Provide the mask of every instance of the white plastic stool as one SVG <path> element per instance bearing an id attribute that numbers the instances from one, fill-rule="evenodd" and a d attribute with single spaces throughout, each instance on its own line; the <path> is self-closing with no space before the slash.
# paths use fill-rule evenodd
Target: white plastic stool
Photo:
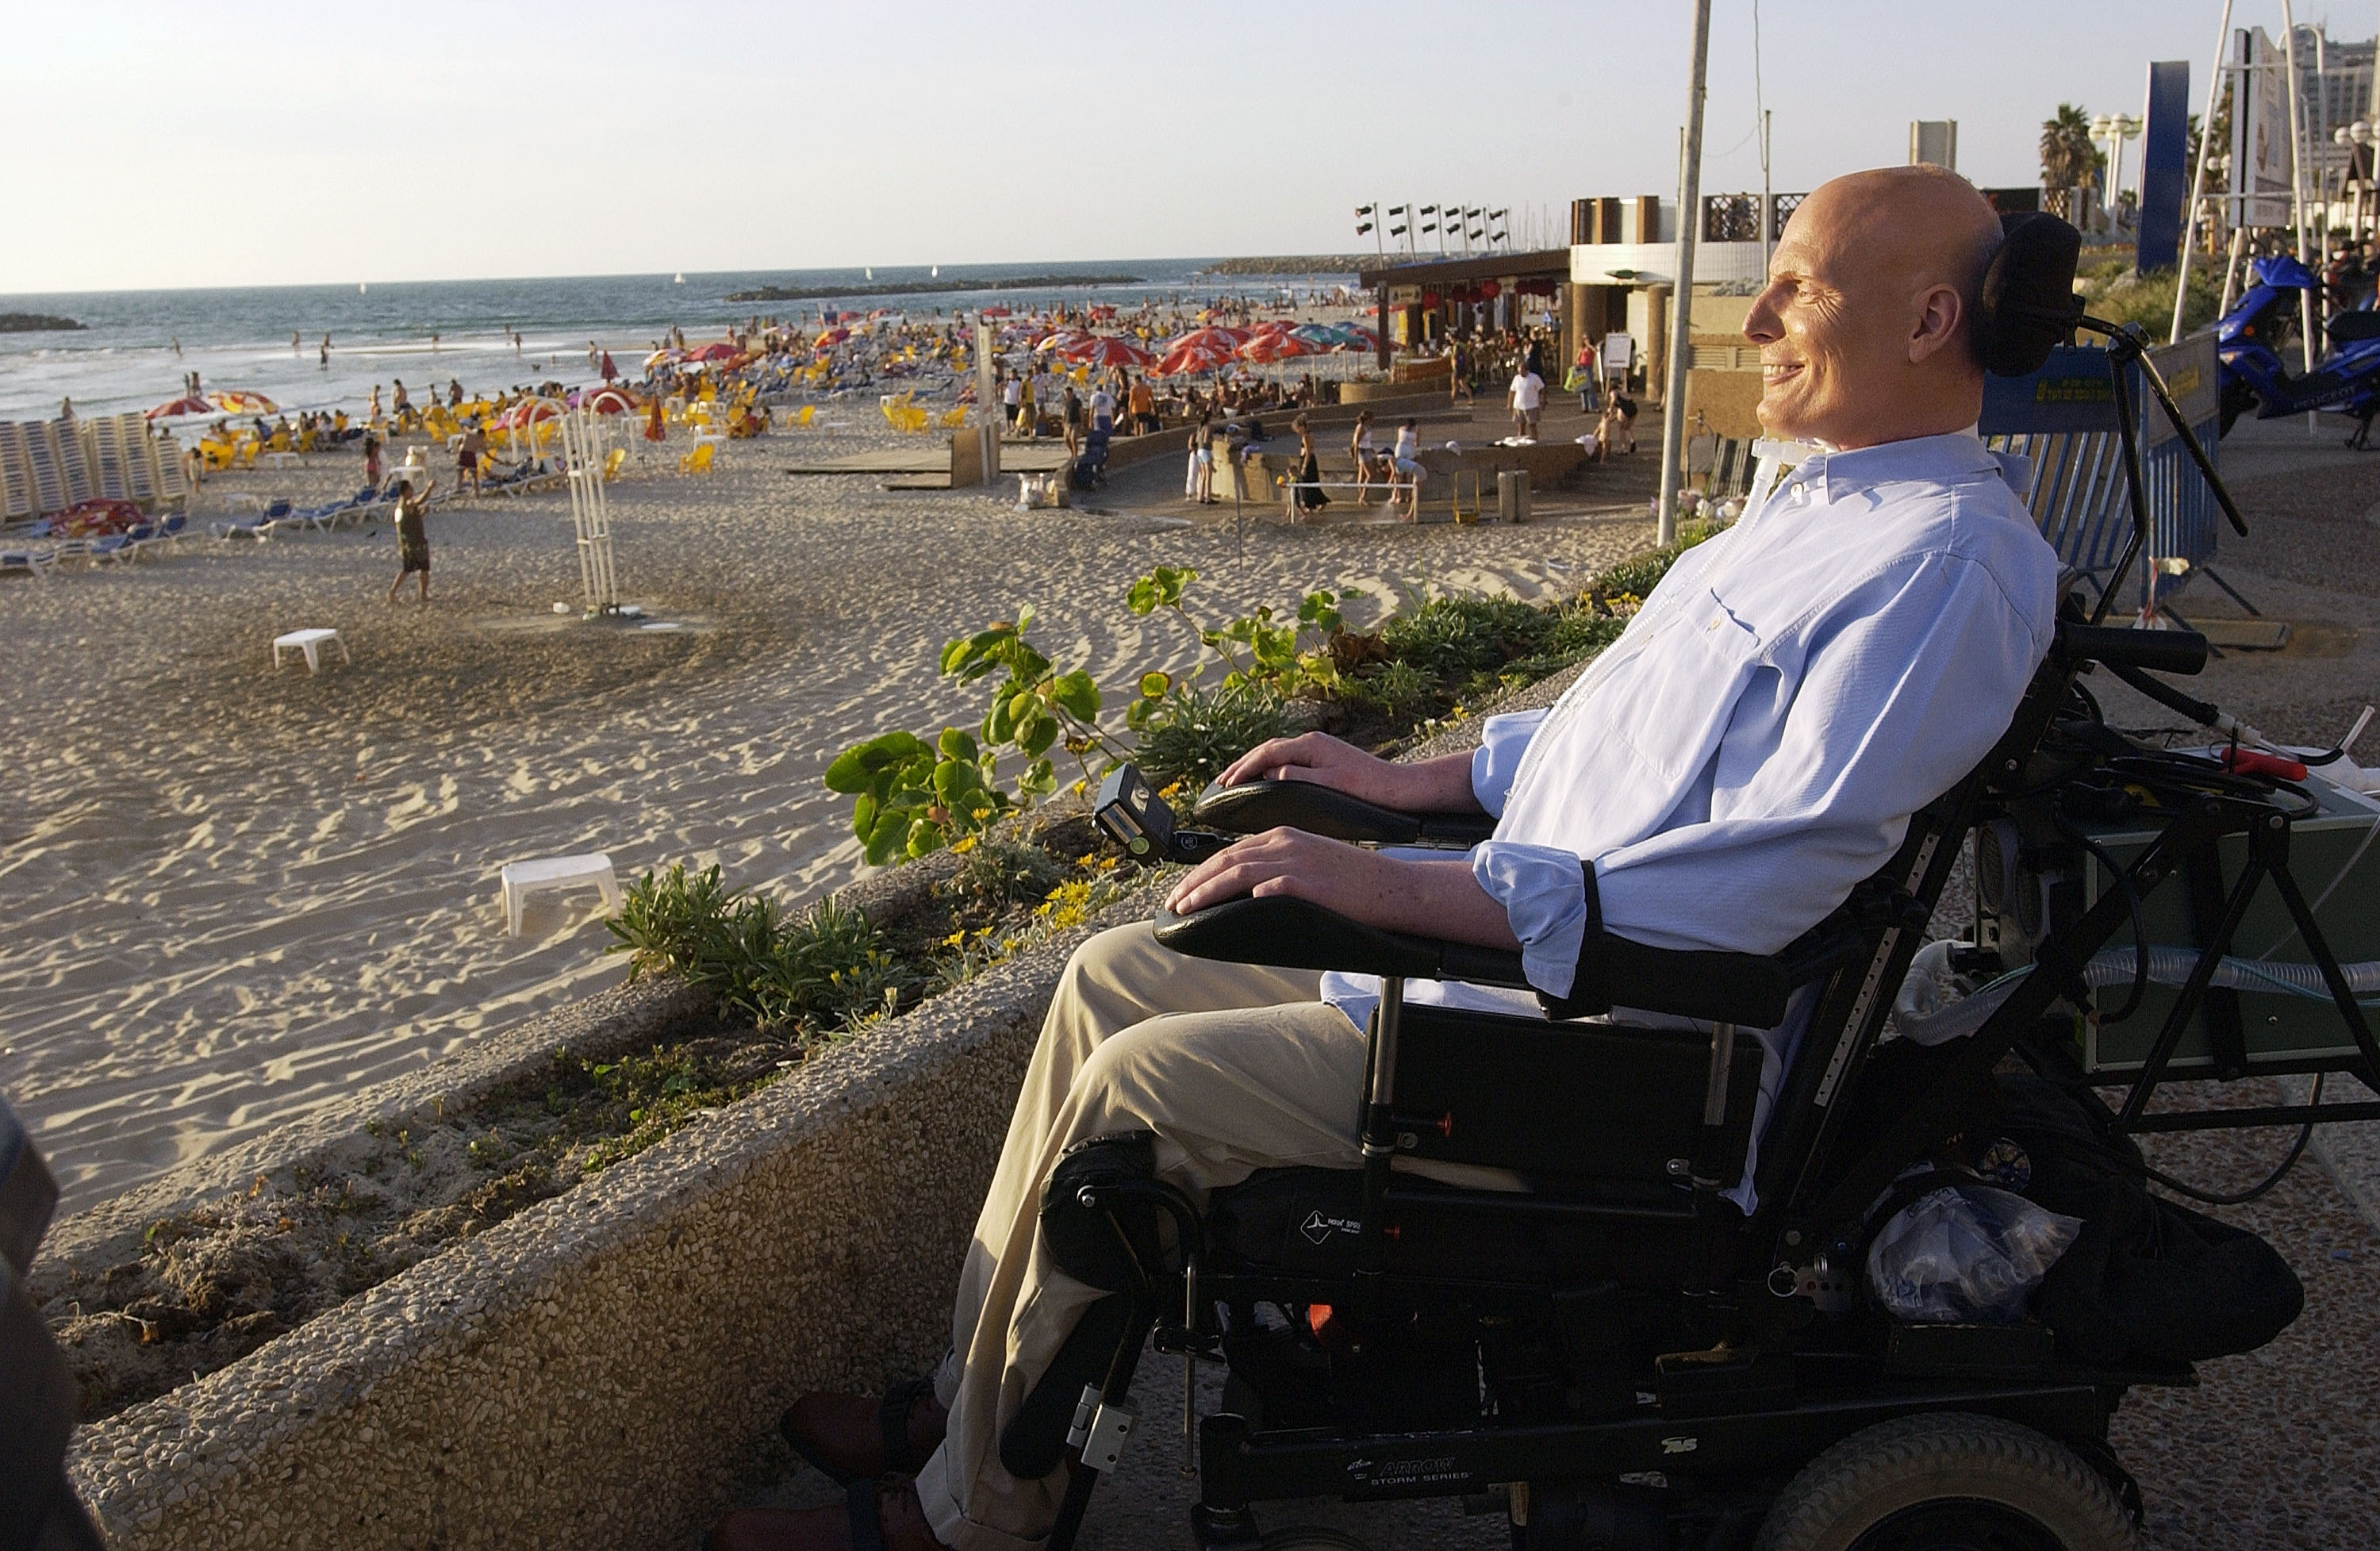
<path id="1" fill-rule="evenodd" d="M 326 642 L 338 644 L 345 660 L 351 663 L 351 655 L 335 629 L 316 627 L 298 630 L 277 636 L 273 641 L 274 667 L 280 666 L 284 650 L 296 649 L 301 652 L 310 673 L 319 672 L 318 651 Z"/>
<path id="2" fill-rule="evenodd" d="M 527 860 L 504 864 L 499 872 L 509 936 L 520 936 L 524 903 L 528 894 L 592 883 L 600 891 L 607 910 L 616 912 L 622 900 L 613 864 L 607 854 L 601 853 Z"/>

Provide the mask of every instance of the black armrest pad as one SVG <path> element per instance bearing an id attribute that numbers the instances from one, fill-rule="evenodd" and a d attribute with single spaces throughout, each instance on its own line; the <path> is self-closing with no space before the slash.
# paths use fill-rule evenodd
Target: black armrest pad
<path id="1" fill-rule="evenodd" d="M 1760 1029 L 1783 1024 L 1792 984 L 1784 965 L 1772 957 L 1706 951 L 1675 951 L 1656 949 L 1606 934 L 1595 956 L 1601 962 L 1600 988 L 1606 1006 L 1585 1011 L 1603 1012 L 1616 1006 Z"/>
<path id="2" fill-rule="evenodd" d="M 1283 967 L 1415 978 L 1452 978 L 1520 988 L 1527 986 L 1519 953 L 1407 936 L 1378 929 L 1305 900 L 1280 896 L 1233 900 L 1183 916 L 1160 910 L 1154 926 L 1159 943 L 1190 956 Z"/>
<path id="3" fill-rule="evenodd" d="M 1191 809 L 1194 820 L 1237 833 L 1253 833 L 1281 826 L 1349 842 L 1396 844 L 1438 843 L 1467 846 L 1490 837 L 1496 821 L 1485 813 L 1412 814 L 1388 808 L 1313 782 L 1257 781 L 1229 787 L 1210 783 Z"/>
<path id="4" fill-rule="evenodd" d="M 1182 917 L 1161 911 L 1154 926 L 1159 942 L 1187 955 L 1283 967 L 1416 978 L 1443 978 L 1529 989 L 1519 953 L 1383 931 L 1301 899 L 1280 897 L 1233 900 Z M 1718 952 L 1664 951 L 1603 934 L 1592 956 L 1599 968 L 1594 1001 L 1570 1000 L 1548 1008 L 1556 1017 L 1572 1018 L 1608 1012 L 1616 1005 L 1761 1029 L 1782 1024 L 1792 984 L 1785 965 L 1775 958 Z"/>

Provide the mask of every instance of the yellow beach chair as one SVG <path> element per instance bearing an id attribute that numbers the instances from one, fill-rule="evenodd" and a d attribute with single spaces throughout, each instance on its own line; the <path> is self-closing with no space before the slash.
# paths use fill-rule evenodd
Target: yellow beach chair
<path id="1" fill-rule="evenodd" d="M 688 475 L 707 473 L 710 466 L 715 449 L 714 444 L 705 443 L 697 447 L 690 453 L 682 456 L 680 463 L 680 473 Z"/>

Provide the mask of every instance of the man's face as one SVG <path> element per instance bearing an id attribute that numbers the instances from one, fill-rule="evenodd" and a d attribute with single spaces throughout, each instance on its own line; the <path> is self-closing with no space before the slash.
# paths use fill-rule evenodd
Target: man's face
<path id="1" fill-rule="evenodd" d="M 1896 392 L 1910 365 L 1911 297 L 1885 281 L 1887 236 L 1857 219 L 1855 201 L 1820 192 L 1796 211 L 1772 256 L 1767 283 L 1746 317 L 1743 333 L 1762 349 L 1764 390 L 1757 415 L 1770 435 L 1842 446 L 1859 444 L 1865 428 L 1891 418 Z"/>

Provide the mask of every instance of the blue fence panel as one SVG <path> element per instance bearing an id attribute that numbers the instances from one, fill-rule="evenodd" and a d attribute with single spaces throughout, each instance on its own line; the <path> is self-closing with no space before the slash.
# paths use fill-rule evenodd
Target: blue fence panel
<path id="1" fill-rule="evenodd" d="M 1988 378 L 1980 431 L 1993 448 L 2022 454 L 2034 464 L 2027 505 L 2065 565 L 2101 580 L 2120 556 L 2131 530 L 2108 354 L 2102 348 L 2072 346 L 2055 350 L 2041 370 L 2023 378 Z M 2129 384 L 2140 418 L 2144 493 L 2151 516 L 2150 555 L 2201 567 L 2216 553 L 2220 512 L 2211 489 L 2192 463 L 2184 444 L 2149 397 L 2137 366 Z M 2211 461 L 2216 456 L 2219 424 L 2216 371 L 2211 335 L 2150 353 Z M 2184 577 L 2161 579 L 2157 590 L 2168 596 L 2179 590 Z"/>

